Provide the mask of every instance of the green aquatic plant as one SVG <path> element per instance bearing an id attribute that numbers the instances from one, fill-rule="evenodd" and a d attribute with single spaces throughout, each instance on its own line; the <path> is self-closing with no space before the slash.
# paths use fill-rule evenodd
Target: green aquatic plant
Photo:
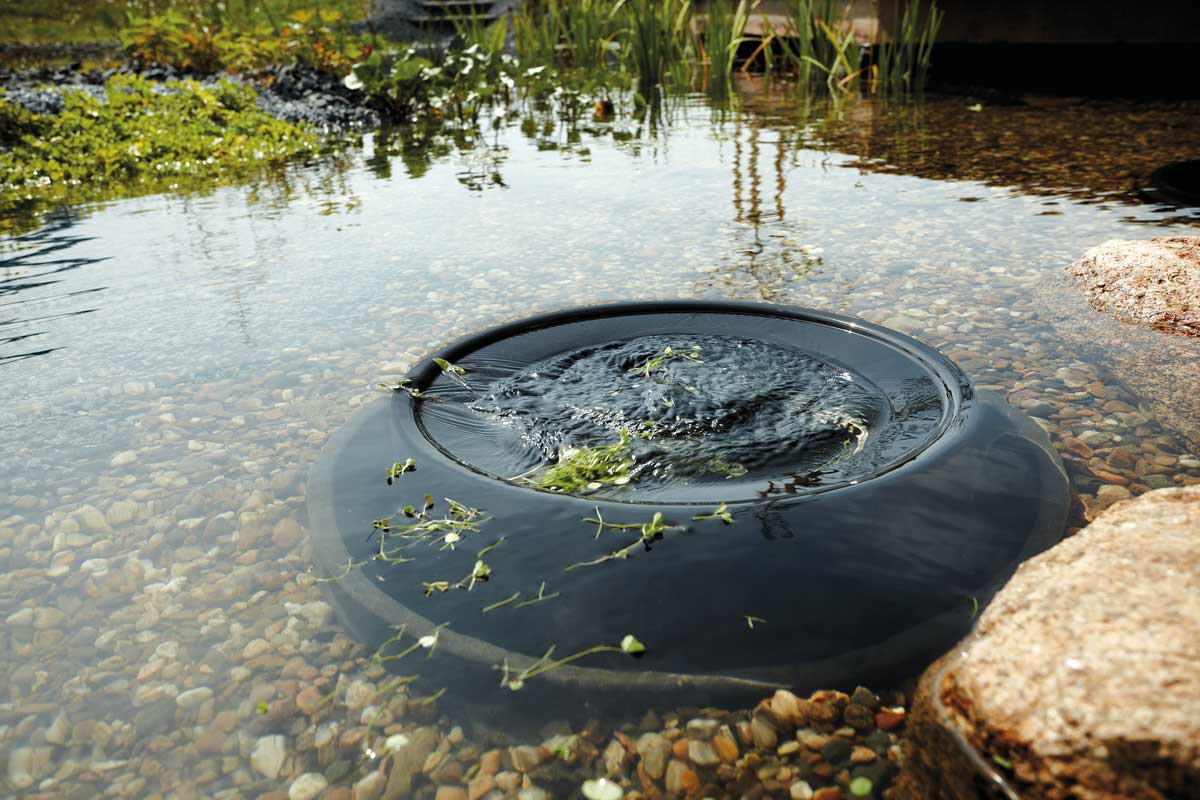
<path id="1" fill-rule="evenodd" d="M 426 396 L 415 384 L 411 379 L 404 378 L 394 383 L 381 382 L 377 384 L 379 388 L 394 392 L 405 392 L 415 399 L 424 399 Z"/>
<path id="2" fill-rule="evenodd" d="M 435 357 L 431 360 L 445 373 L 459 376 L 467 375 L 467 370 L 444 359 Z"/>
<path id="3" fill-rule="evenodd" d="M 667 364 L 674 361 L 682 360 L 700 363 L 700 346 L 693 345 L 687 348 L 679 349 L 667 346 L 642 364 L 629 370 L 633 374 L 638 374 L 647 379 L 653 373 L 664 369 Z"/>
<path id="4" fill-rule="evenodd" d="M 579 568 L 598 565 L 611 560 L 628 558 L 630 553 L 640 545 L 648 551 L 652 543 L 662 538 L 664 533 L 677 527 L 666 523 L 661 512 L 656 512 L 650 521 L 642 523 L 611 523 L 604 520 L 597 506 L 595 518 L 584 518 L 583 521 L 597 524 L 596 539 L 606 529 L 618 531 L 631 530 L 639 530 L 639 538 L 626 546 L 589 561 L 577 562 L 566 567 L 563 571 L 571 571 Z"/>
<path id="5" fill-rule="evenodd" d="M 710 2 L 706 8 L 704 38 L 707 73 L 710 84 L 723 85 L 727 82 L 733 70 L 738 49 L 745 40 L 744 33 L 752 9 L 758 5 L 757 0 L 740 0 L 735 8 L 731 9 L 726 2 Z"/>
<path id="6" fill-rule="evenodd" d="M 416 463 L 414 459 L 410 458 L 403 463 L 395 462 L 388 468 L 387 473 L 386 481 L 388 485 L 392 485 L 395 479 L 408 472 L 416 471 Z"/>
<path id="7" fill-rule="evenodd" d="M 749 628 L 753 630 L 756 622 L 762 624 L 766 624 L 767 620 L 758 616 L 750 615 L 744 615 L 744 618 Z"/>
<path id="8" fill-rule="evenodd" d="M 748 469 L 743 465 L 737 462 L 729 463 L 724 460 L 720 455 L 711 459 L 706 465 L 709 471 L 720 474 L 725 474 L 726 479 L 731 479 L 741 477 L 748 473 Z"/>
<path id="9" fill-rule="evenodd" d="M 478 533 L 480 526 L 491 518 L 478 509 L 468 507 L 450 498 L 445 498 L 449 508 L 447 513 L 438 519 L 429 515 L 434 506 L 431 496 L 427 495 L 424 507 L 418 512 L 409 505 L 399 514 L 417 521 L 409 523 L 398 523 L 395 515 L 377 519 L 373 523 L 372 535 L 379 533 L 379 546 L 373 560 L 397 564 L 410 562 L 415 559 L 405 557 L 404 553 L 417 544 L 424 543 L 438 546 L 439 550 L 454 549 L 471 533 Z"/>
<path id="10" fill-rule="evenodd" d="M 548 595 L 545 594 L 546 582 L 542 581 L 538 592 L 535 597 L 516 604 L 513 608 L 522 608 L 559 597 L 561 593 L 555 592 Z"/>
<path id="11" fill-rule="evenodd" d="M 855 797 L 866 797 L 870 795 L 873 790 L 874 785 L 870 778 L 864 776 L 860 776 L 851 780 L 848 787 L 851 795 Z"/>
<path id="12" fill-rule="evenodd" d="M 502 671 L 501 685 L 514 691 L 521 689 L 528 680 L 578 660 L 594 654 L 609 652 L 622 653 L 637 657 L 641 656 L 646 650 L 644 644 L 631 634 L 626 634 L 618 646 L 604 645 L 594 646 L 558 660 L 550 660 L 557 646 L 552 645 L 542 656 L 527 667 L 514 674 L 506 659 L 500 667 Z"/>
<path id="13" fill-rule="evenodd" d="M 622 428 L 619 432 L 619 441 L 613 444 L 579 448 L 563 448 L 556 463 L 542 467 L 514 479 L 543 490 L 572 494 L 600 489 L 605 485 L 624 485 L 631 481 L 635 462 L 629 451 L 630 434 Z"/>
<path id="14" fill-rule="evenodd" d="M 920 15 L 922 3 L 911 0 L 907 0 L 901 13 L 899 0 L 894 0 L 892 18 L 898 24 L 890 38 L 875 46 L 873 73 L 873 84 L 880 93 L 901 93 L 906 94 L 923 92 L 927 84 L 933 47 L 944 18 L 944 13 L 939 10 L 936 0 L 931 0 L 923 22 Z"/>
<path id="15" fill-rule="evenodd" d="M 0 96 L 0 231 L 27 225 L 29 218 L 52 206 L 135 196 L 157 192 L 209 189 L 222 182 L 245 178 L 296 157 L 316 155 L 320 149 L 315 135 L 301 126 L 272 118 L 257 107 L 254 88 L 225 79 L 210 87 L 191 81 L 153 82 L 137 76 L 117 75 L 105 82 L 102 98 L 73 88 L 60 90 L 65 104 L 59 114 L 34 114 Z"/>
<path id="16" fill-rule="evenodd" d="M 733 520 L 732 514 L 727 509 L 727 504 L 723 502 L 718 505 L 715 511 L 709 514 L 695 515 L 692 520 L 700 520 L 719 519 L 726 524 L 732 524 Z"/>

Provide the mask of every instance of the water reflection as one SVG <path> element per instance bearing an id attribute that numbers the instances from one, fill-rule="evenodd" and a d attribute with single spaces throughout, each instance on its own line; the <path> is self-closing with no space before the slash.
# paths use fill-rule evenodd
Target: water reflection
<path id="1" fill-rule="evenodd" d="M 61 210 L 40 230 L 3 241 L 4 250 L 9 253 L 0 258 L 0 365 L 52 353 L 64 347 L 39 338 L 48 334 L 54 320 L 91 313 L 97 309 L 90 306 L 81 308 L 75 299 L 84 297 L 83 304 L 87 306 L 91 295 L 107 290 L 104 286 L 64 290 L 43 291 L 63 283 L 71 272 L 106 259 L 101 258 L 69 257 L 63 252 L 90 238 L 69 234 L 77 219 L 70 210 Z"/>

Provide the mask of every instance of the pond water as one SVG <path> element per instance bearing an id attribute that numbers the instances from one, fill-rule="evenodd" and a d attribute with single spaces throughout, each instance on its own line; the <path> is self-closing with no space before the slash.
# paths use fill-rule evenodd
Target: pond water
<path id="1" fill-rule="evenodd" d="M 157 196 L 58 212 L 38 231 L 0 241 L 0 629 L 0 747 L 9 793 L 62 797 L 240 797 L 287 789 L 302 772 L 370 796 L 372 770 L 420 772 L 411 791 L 431 798 L 438 785 L 462 785 L 501 738 L 460 706 L 419 702 L 437 683 L 380 695 L 388 676 L 337 624 L 310 569 L 305 512 L 306 471 L 332 433 L 433 347 L 485 326 L 571 305 L 655 298 L 748 299 L 803 306 L 863 317 L 909 333 L 949 354 L 979 387 L 1000 392 L 1051 432 L 1088 507 L 1127 491 L 1200 482 L 1200 453 L 1165 427 L 1097 358 L 1066 345 L 1045 297 L 1076 297 L 1061 272 L 1082 250 L 1108 239 L 1194 233 L 1200 215 L 1144 204 L 1132 189 L 1156 167 L 1200 150 L 1200 110 L 1196 106 L 1049 101 L 972 111 L 966 98 L 933 98 L 918 106 L 802 104 L 752 83 L 736 109 L 716 112 L 700 98 L 681 98 L 656 127 L 627 119 L 567 129 L 543 117 L 511 117 L 481 139 L 427 131 L 368 137 L 362 150 L 294 168 L 261 183 L 189 197 Z M 604 769 L 600 763 L 566 759 L 558 776 L 527 781 L 555 795 Z M 657 708 L 659 717 L 636 721 L 630 732 L 684 725 L 692 716 Z M 395 753 L 362 747 L 368 727 L 394 736 Z M 420 743 L 423 763 L 408 767 L 405 753 Z"/>

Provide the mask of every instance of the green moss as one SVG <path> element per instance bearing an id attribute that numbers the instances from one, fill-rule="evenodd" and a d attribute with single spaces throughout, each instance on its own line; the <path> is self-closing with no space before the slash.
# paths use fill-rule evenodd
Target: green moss
<path id="1" fill-rule="evenodd" d="M 206 189 L 216 184 L 242 179 L 294 157 L 316 154 L 319 145 L 315 134 L 299 126 L 274 119 L 256 108 L 253 88 L 227 81 L 208 88 L 188 80 L 158 84 L 133 76 L 115 76 L 105 84 L 106 101 L 81 91 L 64 92 L 65 108 L 59 115 L 36 115 L 0 98 L 0 231 L 28 227 L 42 211 L 54 206 L 136 196 L 156 192 Z"/>

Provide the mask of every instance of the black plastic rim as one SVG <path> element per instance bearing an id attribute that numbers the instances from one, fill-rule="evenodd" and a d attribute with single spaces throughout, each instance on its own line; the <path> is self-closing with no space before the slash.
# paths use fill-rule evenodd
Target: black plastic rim
<path id="1" fill-rule="evenodd" d="M 894 679 L 920 669 L 969 631 L 975 612 L 1024 560 L 1061 539 L 1069 504 L 1068 479 L 1043 430 L 995 395 L 975 392 L 959 368 L 932 348 L 900 333 L 860 320 L 811 310 L 736 302 L 665 301 L 570 309 L 500 326 L 459 340 L 432 355 L 457 363 L 494 344 L 532 333 L 592 321 L 615 321 L 617 331 L 629 330 L 628 321 L 680 314 L 745 325 L 751 337 L 757 321 L 819 327 L 819 341 L 866 341 L 902 354 L 939 385 L 943 412 L 934 434 L 863 481 L 798 489 L 789 495 L 750 501 L 714 496 L 707 506 L 727 499 L 735 523 L 693 522 L 695 503 L 632 503 L 551 494 L 508 483 L 464 464 L 433 442 L 419 421 L 421 401 L 401 392 L 369 405 L 333 437 L 310 473 L 308 501 L 315 568 L 321 575 L 347 575 L 325 585 L 342 621 L 367 643 L 379 643 L 402 625 L 409 636 L 427 635 L 443 622 L 435 655 L 437 681 L 480 696 L 497 691 L 501 663 L 520 671 L 554 643 L 557 657 L 634 633 L 648 645 L 645 659 L 607 653 L 539 675 L 522 694 L 559 698 L 566 691 L 579 702 L 603 706 L 654 703 L 712 703 L 741 700 L 783 686 L 799 690 Z M 482 589 L 427 598 L 415 590 L 422 579 L 458 577 L 478 549 L 424 556 L 418 569 L 373 564 L 364 545 L 372 520 L 413 502 L 428 490 L 492 513 L 494 530 L 523 545 L 493 551 L 495 579 Z M 637 521 L 655 511 L 688 529 L 655 545 L 653 551 L 562 576 L 559 549 L 602 554 L 582 520 L 595 508 L 616 522 Z M 568 599 L 481 618 L 478 609 L 518 590 L 530 596 L 542 579 Z M 418 470 L 385 487 L 384 464 L 415 457 Z M 442 370 L 425 359 L 407 377 L 424 390 L 435 384 Z M 754 630 L 744 618 L 753 615 L 769 620 Z"/>

